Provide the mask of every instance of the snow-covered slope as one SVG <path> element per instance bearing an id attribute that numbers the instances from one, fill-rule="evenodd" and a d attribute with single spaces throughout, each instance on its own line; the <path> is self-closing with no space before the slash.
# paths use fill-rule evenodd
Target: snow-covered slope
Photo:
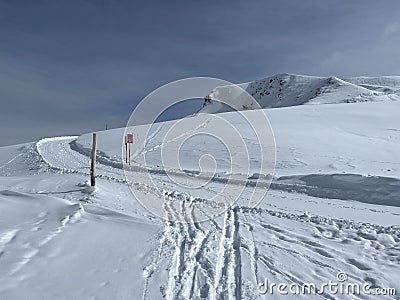
<path id="1" fill-rule="evenodd" d="M 239 86 L 252 96 L 259 104 L 263 108 L 289 107 L 304 104 L 323 104 L 391 100 L 400 100 L 400 96 L 398 92 L 400 88 L 400 77 L 378 77 L 374 78 L 360 77 L 343 80 L 336 77 L 320 77 L 289 74 L 279 74 L 274 76 L 248 83 L 239 84 Z M 214 101 L 209 102 L 205 100 L 205 107 L 199 112 L 208 113 L 212 113 L 228 111 L 231 110 L 227 106 L 218 104 Z M 205 97 L 218 100 L 220 98 L 226 99 L 232 86 L 224 86 L 216 88 Z M 243 110 L 253 109 L 252 104 L 244 101 L 241 106 Z M 232 103 L 239 100 L 231 99 Z M 234 107 L 238 107 L 237 102 Z"/>
<path id="2" fill-rule="evenodd" d="M 275 136 L 277 151 L 275 176 L 280 176 L 298 174 L 323 173 L 327 174 L 339 172 L 366 175 L 374 175 L 400 178 L 400 169 L 398 165 L 400 148 L 400 131 L 398 113 L 400 109 L 400 102 L 392 101 L 388 102 L 346 103 L 334 105 L 308 105 L 264 110 L 270 121 Z M 220 162 L 219 166 L 221 173 L 228 169 L 228 162 L 223 162 L 224 154 L 217 142 L 211 141 L 198 140 L 189 150 L 184 146 L 181 150 L 181 168 L 187 170 L 199 171 L 198 158 L 206 152 L 211 154 Z M 145 151 L 148 159 L 155 168 L 162 165 L 161 154 L 163 139 L 167 133 L 177 121 L 169 121 L 162 123 L 156 123 L 151 127 L 148 141 L 145 149 L 136 149 L 135 143 L 132 148 L 132 158 Z M 106 153 L 100 153 L 100 160 L 109 160 L 107 164 L 114 164 L 119 163 L 121 167 L 122 140 L 125 128 L 98 132 L 100 149 Z M 89 156 L 92 137 L 90 133 L 79 137 L 73 146 L 79 148 Z M 229 119 L 240 128 L 245 126 L 245 121 L 234 112 L 220 114 L 221 118 Z M 256 136 L 245 136 L 246 142 L 251 143 L 256 143 Z M 139 135 L 143 130 L 139 127 L 132 132 Z M 245 111 L 244 115 L 252 115 L 254 111 Z M 209 121 L 208 126 L 213 126 L 213 122 Z M 188 134 L 193 128 L 187 127 Z"/>
<path id="3" fill-rule="evenodd" d="M 98 132 L 98 157 L 96 165 L 96 188 L 89 187 L 91 133 L 80 136 L 47 138 L 34 143 L 0 148 L 0 299 L 246 299 L 377 299 L 373 294 L 348 295 L 342 294 L 298 295 L 260 294 L 256 285 L 264 282 L 300 286 L 308 282 L 319 286 L 330 281 L 337 282 L 337 273 L 345 272 L 349 284 L 370 284 L 372 293 L 378 288 L 394 288 L 400 291 L 400 120 L 398 116 L 400 101 L 375 101 L 364 103 L 338 103 L 334 105 L 302 105 L 262 110 L 269 116 L 275 135 L 277 150 L 276 172 L 270 189 L 258 207 L 250 207 L 247 200 L 257 191 L 265 192 L 264 181 L 272 174 L 256 174 L 258 143 L 238 111 L 216 115 L 237 127 L 244 142 L 249 145 L 251 160 L 248 179 L 230 182 L 226 190 L 229 165 L 226 152 L 217 139 L 201 137 L 196 130 L 217 127 L 210 115 L 202 114 L 185 119 L 185 129 L 180 135 L 189 142 L 178 148 L 168 133 L 180 120 L 153 124 L 144 147 L 132 148 L 133 173 L 130 180 L 125 177 L 122 161 L 124 128 Z M 205 211 L 217 207 L 212 197 L 222 190 L 229 201 L 233 187 L 243 189 L 238 201 L 217 218 L 198 223 L 192 208 L 200 204 Z M 208 165 L 199 163 L 204 155 L 213 156 L 217 164 L 216 174 L 197 188 L 190 188 L 172 181 L 169 175 L 188 175 L 193 180 L 202 180 L 200 173 L 215 171 Z M 169 221 L 157 218 L 140 204 L 152 200 L 163 201 L 163 208 L 170 217 Z M 168 157 L 179 156 L 181 165 L 173 167 L 162 162 L 162 150 Z M 147 165 L 136 165 L 136 157 L 146 153 Z M 135 135 L 142 135 L 146 126 L 130 128 Z M 146 172 L 152 173 L 153 186 L 147 181 Z M 397 299 L 395 295 L 385 295 L 378 299 Z M 257 110 L 243 112 L 245 116 L 255 115 Z M 355 87 L 346 83 L 342 91 Z"/>
<path id="4" fill-rule="evenodd" d="M 400 91 L 400 76 L 383 76 L 379 77 L 356 77 L 345 79 L 346 81 L 366 88 L 371 90 L 378 91 L 388 94 L 393 93 L 399 95 Z"/>

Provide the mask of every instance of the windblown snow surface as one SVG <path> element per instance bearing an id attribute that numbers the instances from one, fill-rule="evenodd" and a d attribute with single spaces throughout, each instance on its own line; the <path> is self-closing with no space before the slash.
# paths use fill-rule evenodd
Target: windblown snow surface
<path id="1" fill-rule="evenodd" d="M 165 143 L 164 135 L 177 121 L 153 124 L 145 148 L 133 151 L 132 160 L 141 153 L 147 153 L 152 175 L 162 188 L 155 189 L 144 183 L 144 166 L 138 168 L 133 182 L 125 178 L 121 161 L 123 128 L 98 132 L 97 186 L 93 188 L 88 184 L 91 135 L 46 138 L 34 143 L 0 148 L 0 299 L 318 299 L 400 299 L 400 124 L 399 77 L 357 78 L 342 80 L 334 77 L 322 78 L 293 75 L 279 75 L 242 85 L 264 108 L 274 131 L 277 149 L 276 171 L 270 189 L 257 208 L 246 206 L 247 189 L 254 189 L 251 181 L 271 174 L 250 174 L 242 197 L 219 218 L 198 223 L 189 212 L 194 201 L 203 201 L 205 205 L 212 205 L 209 200 L 226 183 L 227 169 L 224 163 L 224 150 L 211 138 L 181 148 L 181 170 L 194 176 L 199 172 L 199 157 L 205 153 L 213 155 L 221 167 L 206 187 L 193 190 L 183 188 L 170 181 L 159 157 Z M 266 281 L 301 286 L 306 283 L 319 284 L 338 281 L 336 277 L 339 272 L 347 274 L 347 282 L 359 284 L 370 283 L 372 292 L 379 288 L 395 288 L 398 295 L 348 295 L 325 292 L 319 295 L 302 295 L 260 294 L 257 285 Z M 154 216 L 144 208 L 130 192 L 131 187 L 143 198 L 156 195 L 165 201 L 165 210 L 175 221 L 165 221 Z M 242 120 L 237 112 L 221 113 L 240 128 Z M 201 112 L 220 112 L 226 110 L 212 101 Z M 243 135 L 248 143 L 256 142 L 254 136 Z M 220 87 L 210 93 L 227 92 L 228 87 Z M 214 126 L 203 114 L 204 126 Z"/>

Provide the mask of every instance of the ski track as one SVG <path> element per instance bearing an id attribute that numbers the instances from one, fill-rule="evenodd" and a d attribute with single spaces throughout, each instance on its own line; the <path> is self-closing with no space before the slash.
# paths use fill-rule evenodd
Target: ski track
<path id="1" fill-rule="evenodd" d="M 371 271 L 367 265 L 331 246 L 333 242 L 343 244 L 361 241 L 366 241 L 364 252 L 371 260 L 375 259 L 389 261 L 398 266 L 400 253 L 400 226 L 387 226 L 302 214 L 296 214 L 273 210 L 240 206 L 229 208 L 225 212 L 222 225 L 218 219 L 199 223 L 195 218 L 194 205 L 195 201 L 202 201 L 206 205 L 214 205 L 206 199 L 194 198 L 187 194 L 176 191 L 167 191 L 148 186 L 139 182 L 132 183 L 126 181 L 123 170 L 106 164 L 97 163 L 97 178 L 121 184 L 128 184 L 157 194 L 165 198 L 164 209 L 167 219 L 157 238 L 151 262 L 144 268 L 143 275 L 144 280 L 142 299 L 147 299 L 150 287 L 159 286 L 161 293 L 165 299 L 247 299 L 260 298 L 256 293 L 256 286 L 266 272 L 282 281 L 302 285 L 303 281 L 291 271 L 290 264 L 283 259 L 278 260 L 271 254 L 278 251 L 281 255 L 290 259 L 292 263 L 306 265 L 315 269 L 327 270 L 331 275 L 344 270 L 355 269 L 348 276 L 359 283 L 372 279 L 362 272 Z M 26 151 L 12 159 L 6 165 L 24 157 L 30 164 L 30 169 L 42 172 L 89 175 L 89 157 L 71 149 L 70 143 L 77 137 L 60 137 L 40 140 L 35 146 L 27 146 Z M 309 235 L 300 235 L 268 223 L 269 217 L 276 221 L 280 219 L 299 224 L 311 230 Z M 381 249 L 373 247 L 376 234 L 387 234 L 395 240 L 394 246 Z M 169 275 L 164 288 L 162 283 L 151 280 L 154 273 L 159 272 L 163 265 L 169 269 Z M 72 215 L 61 221 L 61 226 L 46 238 L 40 246 L 45 244 L 62 231 L 66 224 L 73 221 L 78 216 Z M 249 259 L 252 278 L 250 284 L 242 276 L 242 261 L 245 257 Z M 4 233 L 0 240 L 0 249 L 6 247 L 12 240 L 14 235 Z M 255 232 L 262 230 L 275 238 L 273 241 L 257 239 Z M 245 284 L 253 287 L 255 294 L 248 296 L 242 289 Z M 26 256 L 26 262 L 21 262 L 21 267 L 36 254 L 31 250 Z M 334 299 L 331 295 L 322 294 L 321 298 Z M 379 280 L 373 279 L 375 286 L 380 286 Z M 339 263 L 335 262 L 334 257 L 340 257 Z M 295 245 L 294 249 L 287 245 Z M 162 129 L 158 128 L 155 134 Z"/>
<path id="2" fill-rule="evenodd" d="M 15 161 L 20 157 L 25 154 L 23 153 L 19 153 L 7 162 L 4 164 L 0 166 L 0 170 L 5 168 L 7 166 Z"/>
<path id="3" fill-rule="evenodd" d="M 173 241 L 174 252 L 167 290 L 167 299 L 192 299 L 196 284 L 200 273 L 203 278 L 201 288 L 204 294 L 208 294 L 208 287 L 213 284 L 210 275 L 210 263 L 203 254 L 206 248 L 206 244 L 211 232 L 210 230 L 203 231 L 198 223 L 196 226 L 192 216 L 193 207 L 190 202 L 182 201 L 181 203 L 174 203 L 172 199 L 167 199 L 164 207 L 168 219 L 166 226 L 171 228 L 166 231 L 167 234 L 173 232 L 174 234 L 170 235 L 169 239 Z M 175 205 L 178 204 L 178 209 Z"/>
<path id="4" fill-rule="evenodd" d="M 241 258 L 240 247 L 239 222 L 237 208 L 230 208 L 225 212 L 224 219 L 224 226 L 222 230 L 222 234 L 218 252 L 218 256 L 216 264 L 215 285 L 213 288 L 211 295 L 211 299 L 241 299 Z"/>
<path id="5" fill-rule="evenodd" d="M 183 133 L 169 140 L 163 142 L 148 149 L 142 149 L 140 153 L 138 155 L 146 154 L 146 153 L 154 151 L 161 148 L 165 145 L 171 143 L 184 137 L 189 136 L 193 133 L 197 132 L 200 129 L 204 128 L 209 124 L 212 119 L 213 118 L 208 118 L 202 123 L 198 125 L 194 128 Z M 163 125 L 162 125 L 152 133 L 149 137 L 151 140 L 154 139 L 157 134 L 162 130 Z M 147 142 L 146 145 L 148 144 Z"/>

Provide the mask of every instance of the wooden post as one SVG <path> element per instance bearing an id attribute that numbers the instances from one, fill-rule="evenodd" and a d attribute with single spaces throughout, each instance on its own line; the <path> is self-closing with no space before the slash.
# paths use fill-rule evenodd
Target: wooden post
<path id="1" fill-rule="evenodd" d="M 131 149 L 130 151 L 131 148 L 129 143 L 128 150 L 129 148 L 128 155 L 129 158 L 128 161 L 129 166 L 131 163 Z"/>
<path id="2" fill-rule="evenodd" d="M 128 164 L 128 144 L 126 141 L 125 146 L 125 152 L 126 160 L 126 164 Z"/>
<path id="3" fill-rule="evenodd" d="M 92 149 L 91 156 L 91 167 L 90 174 L 91 186 L 95 187 L 95 175 L 96 157 L 97 137 L 97 133 L 93 133 Z"/>
<path id="4" fill-rule="evenodd" d="M 131 153 L 131 149 L 130 144 L 133 143 L 133 134 L 128 134 L 124 136 L 125 146 L 125 160 L 126 164 L 131 164 L 131 158 L 130 160 Z"/>

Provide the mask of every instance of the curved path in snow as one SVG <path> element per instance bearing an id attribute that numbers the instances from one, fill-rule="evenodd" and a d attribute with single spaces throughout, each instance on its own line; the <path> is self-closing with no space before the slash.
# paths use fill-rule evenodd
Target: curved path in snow
<path id="1" fill-rule="evenodd" d="M 39 141 L 36 146 L 38 152 L 43 159 L 49 166 L 62 172 L 71 173 L 75 173 L 90 174 L 90 158 L 78 152 L 71 149 L 70 143 L 76 139 L 76 136 L 68 136 L 66 137 L 45 138 Z M 96 163 L 96 172 L 100 178 L 104 177 L 116 180 L 124 180 L 125 177 L 122 169 L 118 169 L 104 164 Z"/>
<path id="2" fill-rule="evenodd" d="M 400 261 L 400 229 L 395 226 L 381 226 L 368 223 L 358 223 L 348 220 L 283 212 L 281 208 L 269 209 L 252 209 L 240 206 L 227 210 L 222 218 L 196 224 L 193 213 L 193 199 L 186 194 L 176 191 L 166 194 L 164 190 L 165 213 L 169 215 L 171 221 L 165 221 L 164 226 L 157 238 L 151 263 L 144 267 L 143 299 L 161 298 L 160 291 L 165 299 L 259 299 L 260 295 L 257 291 L 257 284 L 267 279 L 271 282 L 291 284 L 299 286 L 305 283 L 322 283 L 335 280 L 337 272 L 346 272 L 349 282 L 361 284 L 368 282 L 374 287 L 394 287 L 398 289 Z M 71 149 L 70 144 L 76 137 L 45 138 L 37 143 L 37 150 L 43 159 L 53 170 L 63 173 L 89 174 L 89 157 Z M 99 163 L 97 167 L 98 177 L 117 183 L 126 183 L 123 170 Z M 304 295 L 297 298 L 311 299 L 337 299 L 325 292 L 319 295 Z M 356 299 L 374 299 L 374 296 L 355 296 Z M 396 299 L 393 295 L 381 299 Z M 168 275 L 163 277 L 164 271 L 168 269 Z M 287 196 L 282 194 L 283 202 Z M 346 299 L 341 295 L 338 299 Z"/>

